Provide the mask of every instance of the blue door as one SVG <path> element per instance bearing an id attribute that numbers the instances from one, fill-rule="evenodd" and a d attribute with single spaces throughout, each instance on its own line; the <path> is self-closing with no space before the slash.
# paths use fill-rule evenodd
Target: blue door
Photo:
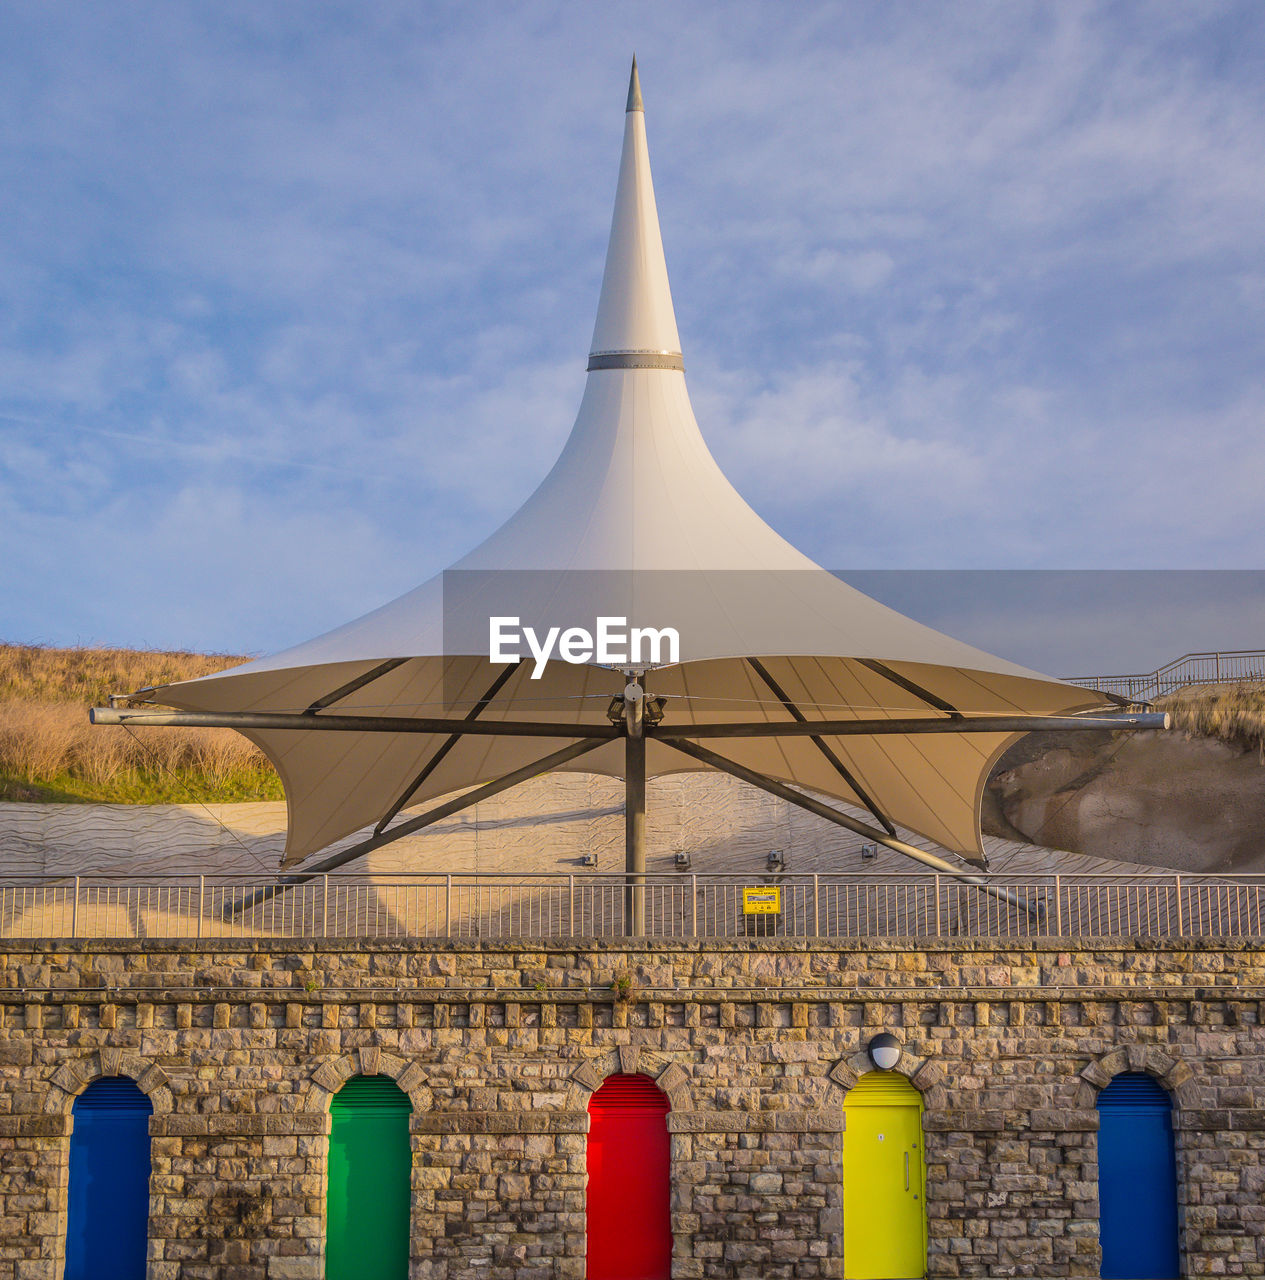
<path id="1" fill-rule="evenodd" d="M 68 1218 L 65 1280 L 145 1280 L 149 1209 L 150 1151 L 149 1122 L 153 1105 L 132 1080 L 123 1076 L 94 1081 L 74 1102 L 69 1162 Z"/>
<path id="2" fill-rule="evenodd" d="M 1102 1258 L 1101 1277 L 1117 1280 L 1170 1280 L 1179 1276 L 1176 1168 L 1171 1097 L 1152 1077 L 1141 1073 L 1126 1073 L 1116 1076 L 1099 1095 L 1099 1188 Z"/>

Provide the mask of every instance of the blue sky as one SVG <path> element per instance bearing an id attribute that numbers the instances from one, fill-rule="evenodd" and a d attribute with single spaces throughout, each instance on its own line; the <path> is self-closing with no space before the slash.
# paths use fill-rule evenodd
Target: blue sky
<path id="1" fill-rule="evenodd" d="M 21 641 L 111 643 L 253 652 L 282 648 L 374 607 L 446 566 L 507 516 L 550 467 L 579 404 L 615 181 L 629 53 L 638 52 L 661 218 L 695 409 L 717 459 L 761 514 L 821 563 L 837 568 L 1257 568 L 1265 565 L 1265 249 L 1265 10 L 1257 3 L 470 4 L 166 3 L 6 5 L 0 18 L 0 637 Z M 1254 636 L 1209 634 L 1205 647 L 1260 644 Z"/>

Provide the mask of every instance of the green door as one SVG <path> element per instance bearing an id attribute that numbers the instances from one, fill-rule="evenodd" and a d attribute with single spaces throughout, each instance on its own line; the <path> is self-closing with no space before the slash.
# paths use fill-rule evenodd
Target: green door
<path id="1" fill-rule="evenodd" d="M 336 1095 L 331 1106 L 332 1121 L 328 1165 L 326 1280 L 406 1280 L 409 1260 L 411 1159 L 409 1135 L 410 1100 L 388 1076 L 353 1076 Z"/>
<path id="2" fill-rule="evenodd" d="M 895 1072 L 873 1071 L 863 1076 L 845 1098 L 845 1129 L 843 1143 L 844 1199 L 844 1274 L 847 1280 L 916 1280 L 926 1274 L 925 1170 L 921 1121 L 921 1097 L 904 1076 Z"/>

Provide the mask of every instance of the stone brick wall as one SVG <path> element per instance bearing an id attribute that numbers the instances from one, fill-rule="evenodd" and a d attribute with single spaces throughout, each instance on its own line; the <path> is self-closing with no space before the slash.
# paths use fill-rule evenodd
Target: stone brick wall
<path id="1" fill-rule="evenodd" d="M 328 1108 L 336 1088 L 356 1072 L 392 1075 L 412 1101 L 414 1276 L 429 1280 L 578 1279 L 584 1275 L 586 1103 L 608 1073 L 638 1070 L 654 1075 L 671 1100 L 674 1276 L 839 1277 L 842 1273 L 842 1137 L 846 1091 L 868 1066 L 863 1045 L 882 1028 L 903 1041 L 902 1069 L 924 1097 L 930 1276 L 1092 1276 L 1097 1274 L 1096 1091 L 1120 1070 L 1149 1071 L 1175 1095 L 1184 1266 L 1188 1275 L 1265 1275 L 1265 948 L 1232 944 L 926 945 L 781 943 L 556 944 L 519 952 L 504 944 L 312 943 L 302 949 L 219 940 L 207 943 L 6 943 L 0 953 L 0 1279 L 56 1280 L 63 1250 L 70 1109 L 78 1093 L 99 1075 L 130 1074 L 154 1102 L 150 1273 L 154 1280 L 313 1280 L 321 1275 Z M 629 976 L 632 998 L 617 999 L 611 983 Z"/>

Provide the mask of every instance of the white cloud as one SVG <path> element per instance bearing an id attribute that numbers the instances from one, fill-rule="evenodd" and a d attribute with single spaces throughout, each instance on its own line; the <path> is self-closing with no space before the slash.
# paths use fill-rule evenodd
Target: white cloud
<path id="1" fill-rule="evenodd" d="M 946 489 L 959 495 L 980 481 L 978 462 L 961 442 L 898 428 L 878 414 L 859 387 L 856 367 L 823 366 L 773 378 L 763 386 L 738 376 L 721 382 L 723 393 L 699 397 L 700 413 L 714 425 L 706 432 L 714 439 L 723 432 L 723 447 L 741 490 L 773 503 L 793 493 L 795 503 L 855 501 L 863 493 L 883 502 L 888 494 L 900 494 L 900 501 L 932 499 Z M 938 424 L 938 397 L 934 387 L 905 387 L 904 415 L 925 427 Z"/>

